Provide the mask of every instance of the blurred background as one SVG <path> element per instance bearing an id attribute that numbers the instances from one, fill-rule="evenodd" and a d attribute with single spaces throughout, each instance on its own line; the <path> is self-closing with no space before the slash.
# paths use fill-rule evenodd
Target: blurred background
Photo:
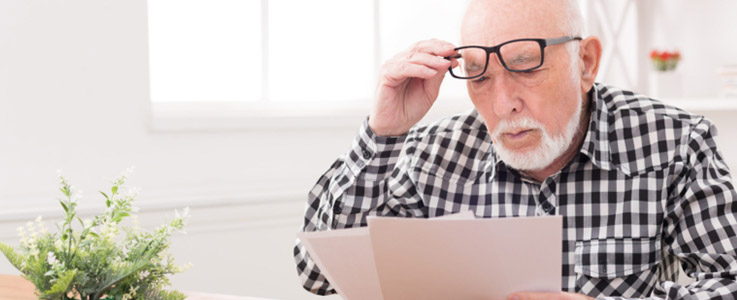
<path id="1" fill-rule="evenodd" d="M 142 188 L 137 202 L 143 227 L 151 228 L 172 218 L 175 209 L 191 206 L 192 216 L 185 235 L 174 236 L 172 250 L 179 263 L 193 262 L 194 268 L 172 278 L 176 289 L 279 299 L 317 299 L 300 288 L 292 256 L 295 233 L 300 228 L 307 191 L 336 158 L 349 148 L 351 140 L 368 113 L 380 63 L 418 40 L 436 38 L 458 43 L 458 27 L 465 5 L 461 1 L 377 0 L 206 0 L 4 0 L 0 2 L 0 241 L 17 245 L 15 229 L 42 214 L 47 221 L 60 218 L 62 210 L 58 207 L 57 168 L 86 195 L 79 206 L 83 217 L 98 213 L 104 204 L 97 191 L 109 188 L 109 182 L 128 166 L 137 166 L 129 185 Z M 604 55 L 598 81 L 644 93 L 712 119 L 720 130 L 718 141 L 724 158 L 733 170 L 737 165 L 737 120 L 732 117 L 737 110 L 737 2 L 728 0 L 689 1 L 683 0 L 593 0 L 580 2 L 591 34 L 600 36 L 604 44 Z M 472 108 L 462 81 L 447 79 L 441 90 L 441 96 L 425 122 Z M 680 56 L 674 70 L 658 71 L 653 61 L 672 62 Z M 18 274 L 4 258 L 0 258 L 0 274 Z"/>

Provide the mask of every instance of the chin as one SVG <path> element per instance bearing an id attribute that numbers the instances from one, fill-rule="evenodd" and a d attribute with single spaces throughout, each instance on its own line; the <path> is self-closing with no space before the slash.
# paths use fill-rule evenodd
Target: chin
<path id="1" fill-rule="evenodd" d="M 544 169 L 552 164 L 557 155 L 550 151 L 545 151 L 544 147 L 537 147 L 531 150 L 526 151 L 510 150 L 502 146 L 497 148 L 497 154 L 503 162 L 514 169 L 526 171 L 535 171 Z"/>

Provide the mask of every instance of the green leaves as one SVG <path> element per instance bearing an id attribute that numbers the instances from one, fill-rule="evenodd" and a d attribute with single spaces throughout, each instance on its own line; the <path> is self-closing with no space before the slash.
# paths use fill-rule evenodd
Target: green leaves
<path id="1" fill-rule="evenodd" d="M 68 214 L 69 213 L 69 209 L 67 205 L 65 204 L 63 200 L 59 200 L 59 202 L 63 208 L 65 212 L 66 213 Z"/>
<path id="2" fill-rule="evenodd" d="M 117 268 L 112 269 L 109 273 L 103 275 L 97 283 L 97 289 L 99 291 L 94 294 L 99 297 L 106 293 L 116 285 L 125 280 L 126 278 L 134 276 L 148 265 L 152 255 L 147 255 L 137 259 L 136 261 L 131 262 L 127 262 Z"/>
<path id="3" fill-rule="evenodd" d="M 117 213 L 112 219 L 112 221 L 116 223 L 120 223 L 124 217 L 127 217 L 131 215 L 127 212 L 120 212 L 122 213 Z"/>
<path id="4" fill-rule="evenodd" d="M 55 283 L 51 287 L 49 290 L 43 292 L 42 294 L 50 299 L 58 299 L 65 296 L 70 289 L 71 284 L 78 271 L 75 269 L 73 270 L 68 270 L 64 272 L 57 278 Z"/>
<path id="5" fill-rule="evenodd" d="M 38 296 L 44 299 L 98 299 L 104 294 L 110 299 L 119 299 L 134 289 L 139 299 L 181 300 L 185 298 L 179 292 L 162 290 L 171 283 L 167 276 L 184 271 L 182 267 L 175 265 L 172 256 L 167 252 L 170 245 L 168 240 L 172 232 L 182 229 L 187 213 L 182 216 L 178 214 L 172 222 L 161 226 L 150 233 L 137 227 L 125 227 L 121 225 L 122 220 L 133 215 L 133 203 L 136 193 L 124 186 L 129 170 L 114 181 L 109 193 L 99 192 L 104 198 L 106 210 L 88 221 L 77 216 L 77 194 L 72 186 L 60 175 L 60 190 L 65 196 L 58 200 L 65 213 L 62 223 L 55 223 L 58 233 L 41 232 L 41 218 L 35 226 L 28 225 L 28 236 L 22 236 L 20 246 L 16 249 L 0 242 L 0 250 L 14 267 L 19 269 L 36 287 Z M 118 234 L 122 231 L 127 233 L 122 237 Z"/>
<path id="6" fill-rule="evenodd" d="M 112 203 L 110 197 L 108 197 L 108 195 L 101 191 L 98 192 L 104 196 L 106 201 L 105 202 L 106 207 L 109 208 Z"/>
<path id="7" fill-rule="evenodd" d="M 186 298 L 186 296 L 179 292 L 175 291 L 163 291 L 163 290 L 154 295 L 150 296 L 152 297 L 148 297 L 145 299 L 160 300 L 181 300 Z"/>
<path id="8" fill-rule="evenodd" d="M 1 242 L 0 243 L 0 250 L 14 267 L 22 271 L 22 265 L 23 257 L 16 252 L 15 251 L 12 247 Z"/>

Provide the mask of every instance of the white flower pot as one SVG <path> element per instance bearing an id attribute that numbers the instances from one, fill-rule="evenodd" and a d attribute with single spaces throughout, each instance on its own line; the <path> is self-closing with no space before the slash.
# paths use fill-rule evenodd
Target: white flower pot
<path id="1" fill-rule="evenodd" d="M 651 71 L 649 78 L 649 96 L 656 99 L 663 100 L 682 97 L 682 83 L 681 74 L 676 71 Z"/>

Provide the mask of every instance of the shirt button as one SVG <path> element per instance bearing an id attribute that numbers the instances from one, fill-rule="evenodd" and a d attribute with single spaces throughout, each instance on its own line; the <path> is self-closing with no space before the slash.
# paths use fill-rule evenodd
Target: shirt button
<path id="1" fill-rule="evenodd" d="M 365 150 L 362 150 L 362 155 L 364 159 L 370 159 L 371 157 L 371 152 L 367 150 L 363 149 Z"/>
<path id="2" fill-rule="evenodd" d="M 342 211 L 342 209 L 340 205 L 339 204 L 335 204 L 333 208 L 333 212 L 336 214 L 340 214 Z"/>
<path id="3" fill-rule="evenodd" d="M 549 202 L 545 202 L 542 204 L 542 208 L 546 213 L 551 211 L 553 208 L 553 207 Z"/>

